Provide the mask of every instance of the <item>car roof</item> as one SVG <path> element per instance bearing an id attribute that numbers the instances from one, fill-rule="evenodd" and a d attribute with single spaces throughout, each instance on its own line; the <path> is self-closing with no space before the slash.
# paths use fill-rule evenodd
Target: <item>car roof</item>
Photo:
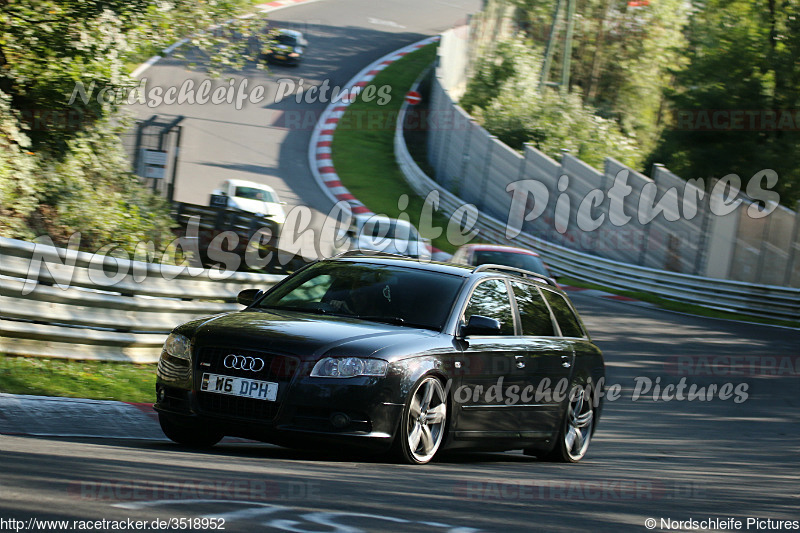
<path id="1" fill-rule="evenodd" d="M 275 191 L 273 188 L 265 184 L 263 184 L 246 180 L 234 179 L 229 179 L 225 181 L 234 186 L 239 186 L 256 188 L 266 190 L 274 193 Z"/>
<path id="2" fill-rule="evenodd" d="M 290 29 L 278 29 L 277 32 L 285 35 L 289 35 L 298 38 L 302 38 L 303 34 L 299 31 Z"/>
<path id="3" fill-rule="evenodd" d="M 394 219 L 390 217 L 384 215 L 368 214 L 358 214 L 353 216 L 354 219 L 359 222 L 365 222 L 371 220 L 378 222 L 394 222 L 397 224 L 402 225 L 413 226 L 410 222 L 405 220 L 399 219 Z"/>
<path id="4" fill-rule="evenodd" d="M 539 254 L 533 251 L 526 249 L 504 245 L 484 244 L 479 243 L 477 244 L 469 244 L 464 246 L 464 248 L 474 251 L 488 251 L 505 252 L 535 256 L 539 257 Z"/>

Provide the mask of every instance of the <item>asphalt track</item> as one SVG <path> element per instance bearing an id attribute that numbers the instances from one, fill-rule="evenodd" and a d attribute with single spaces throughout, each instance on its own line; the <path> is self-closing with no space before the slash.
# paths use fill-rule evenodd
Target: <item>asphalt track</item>
<path id="1" fill-rule="evenodd" d="M 119 520 L 224 517 L 227 531 L 307 531 L 312 532 L 401 531 L 644 531 L 647 518 L 680 520 L 746 518 L 797 520 L 800 425 L 798 397 L 799 331 L 691 317 L 578 293 L 572 296 L 607 359 L 608 385 L 621 385 L 620 398 L 605 404 L 603 417 L 585 461 L 576 465 L 550 464 L 512 452 L 501 454 L 453 454 L 426 466 L 412 467 L 329 449 L 312 453 L 241 441 L 227 441 L 204 453 L 175 446 L 160 436 L 155 421 L 140 409 L 113 402 L 86 406 L 0 396 L 0 519 Z M 652 391 L 634 400 L 634 388 L 646 378 L 665 386 L 685 380 L 709 392 L 711 385 L 747 386 L 745 402 L 714 394 L 706 401 L 653 400 Z"/>

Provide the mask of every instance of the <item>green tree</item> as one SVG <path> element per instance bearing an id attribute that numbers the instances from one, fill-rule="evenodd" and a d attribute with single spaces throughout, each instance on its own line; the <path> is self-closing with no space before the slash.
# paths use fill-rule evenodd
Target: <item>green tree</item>
<path id="1" fill-rule="evenodd" d="M 485 58 L 486 68 L 479 69 L 462 100 L 473 101 L 472 112 L 478 122 L 512 148 L 519 149 L 527 142 L 554 158 L 559 158 L 562 149 L 567 149 L 585 162 L 598 168 L 603 167 L 605 157 L 611 155 L 629 166 L 638 167 L 642 158 L 634 140 L 620 131 L 616 122 L 598 116 L 593 108 L 584 104 L 579 91 L 565 94 L 549 87 L 539 90 L 539 82 L 543 58 L 520 37 L 498 47 L 496 54 Z M 497 69 L 490 66 L 499 66 L 504 75 L 498 84 Z M 479 98 L 485 98 L 483 107 L 478 107 Z"/>
<path id="2" fill-rule="evenodd" d="M 218 68 L 239 67 L 246 59 L 250 36 L 264 25 L 258 18 L 240 19 L 209 32 L 205 29 L 227 20 L 253 4 L 245 0 L 0 0 L 0 235 L 22 239 L 45 233 L 62 243 L 70 232 L 82 231 L 85 246 L 99 246 L 116 242 L 131 250 L 137 239 L 161 241 L 168 239 L 171 224 L 166 204 L 143 189 L 131 172 L 118 135 L 126 120 L 119 113 L 120 98 L 71 98 L 78 83 L 108 95 L 126 95 L 135 84 L 128 71 L 131 64 L 183 37 L 192 36 L 193 50 L 204 50 Z"/>
<path id="3" fill-rule="evenodd" d="M 29 151 L 30 140 L 20 129 L 18 116 L 11 108 L 9 96 L 0 91 L 0 232 L 10 236 L 27 237 L 32 236 L 25 221 L 36 207 L 34 172 L 37 162 L 35 155 Z"/>
<path id="4" fill-rule="evenodd" d="M 735 173 L 745 179 L 768 167 L 780 175 L 777 187 L 782 202 L 792 207 L 800 197 L 800 126 L 796 111 L 800 106 L 800 2 L 793 0 L 710 0 L 697 4 L 688 29 L 690 42 L 688 67 L 676 73 L 676 88 L 670 96 L 672 120 L 651 160 L 665 163 L 670 169 L 687 178 L 697 177 L 710 178 Z M 711 123 L 712 114 L 722 112 L 723 120 Z"/>
<path id="5" fill-rule="evenodd" d="M 580 89 L 584 103 L 595 107 L 600 116 L 617 121 L 623 132 L 634 137 L 642 150 L 649 153 L 654 147 L 663 125 L 660 117 L 665 90 L 670 86 L 672 69 L 681 64 L 686 42 L 683 32 L 687 19 L 687 3 L 683 0 L 650 0 L 647 5 L 629 5 L 628 0 L 577 0 L 571 64 L 570 87 Z M 527 36 L 538 46 L 543 46 L 549 37 L 556 0 L 514 0 L 518 7 L 518 19 Z M 559 79 L 563 49 L 561 45 L 556 51 L 549 80 Z M 565 0 L 561 7 L 560 24 L 556 29 L 559 44 L 563 41 Z"/>

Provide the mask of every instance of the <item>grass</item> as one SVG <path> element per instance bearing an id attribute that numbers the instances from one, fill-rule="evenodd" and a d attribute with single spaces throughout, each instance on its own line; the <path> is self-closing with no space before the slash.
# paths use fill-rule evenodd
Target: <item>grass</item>
<path id="1" fill-rule="evenodd" d="M 698 316 L 758 323 L 800 328 L 800 322 L 764 318 L 730 311 L 726 311 L 705 307 L 695 304 L 665 298 L 641 291 L 629 291 L 612 288 L 565 276 L 558 279 L 560 284 L 589 289 L 596 289 L 614 294 L 628 297 L 645 302 L 651 303 L 663 309 Z"/>
<path id="2" fill-rule="evenodd" d="M 0 392 L 15 394 L 70 397 L 133 402 L 155 402 L 156 365 L 94 361 L 78 361 L 48 358 L 30 357 L 14 357 L 0 355 Z"/>
<path id="3" fill-rule="evenodd" d="M 397 117 L 405 95 L 422 72 L 436 59 L 436 44 L 432 44 L 415 51 L 389 66 L 376 76 L 369 85 L 379 88 L 386 86 L 391 88 L 391 98 L 387 104 L 377 97 L 370 101 L 360 98 L 348 107 L 335 132 L 332 147 L 334 165 L 343 185 L 359 200 L 374 212 L 396 218 L 404 211 L 418 227 L 423 201 L 406 182 L 394 158 L 394 130 Z M 432 227 L 434 231 L 438 228 L 442 230 L 440 237 L 432 234 L 429 228 L 419 227 L 420 233 L 427 238 L 432 238 L 432 246 L 453 254 L 457 247 L 449 242 L 446 237 L 448 218 L 442 214 L 434 212 Z M 407 206 L 397 205 L 405 194 L 409 201 Z M 365 87 L 361 94 L 365 95 L 369 89 Z"/>

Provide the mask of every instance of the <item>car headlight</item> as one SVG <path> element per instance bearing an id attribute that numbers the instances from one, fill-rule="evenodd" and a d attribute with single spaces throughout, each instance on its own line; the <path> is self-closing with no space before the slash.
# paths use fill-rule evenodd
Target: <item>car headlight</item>
<path id="1" fill-rule="evenodd" d="M 344 378 L 360 376 L 384 376 L 388 367 L 388 363 L 382 360 L 351 357 L 341 358 L 332 358 L 328 357 L 317 362 L 311 372 L 311 376 L 318 377 L 329 377 Z"/>
<path id="2" fill-rule="evenodd" d="M 282 211 L 280 211 L 271 215 L 271 220 L 276 223 L 276 224 L 281 225 L 285 223 L 286 216 L 285 215 Z"/>
<path id="3" fill-rule="evenodd" d="M 191 358 L 191 340 L 181 334 L 171 333 L 165 342 L 163 350 L 171 356 L 179 359 L 190 360 Z"/>

